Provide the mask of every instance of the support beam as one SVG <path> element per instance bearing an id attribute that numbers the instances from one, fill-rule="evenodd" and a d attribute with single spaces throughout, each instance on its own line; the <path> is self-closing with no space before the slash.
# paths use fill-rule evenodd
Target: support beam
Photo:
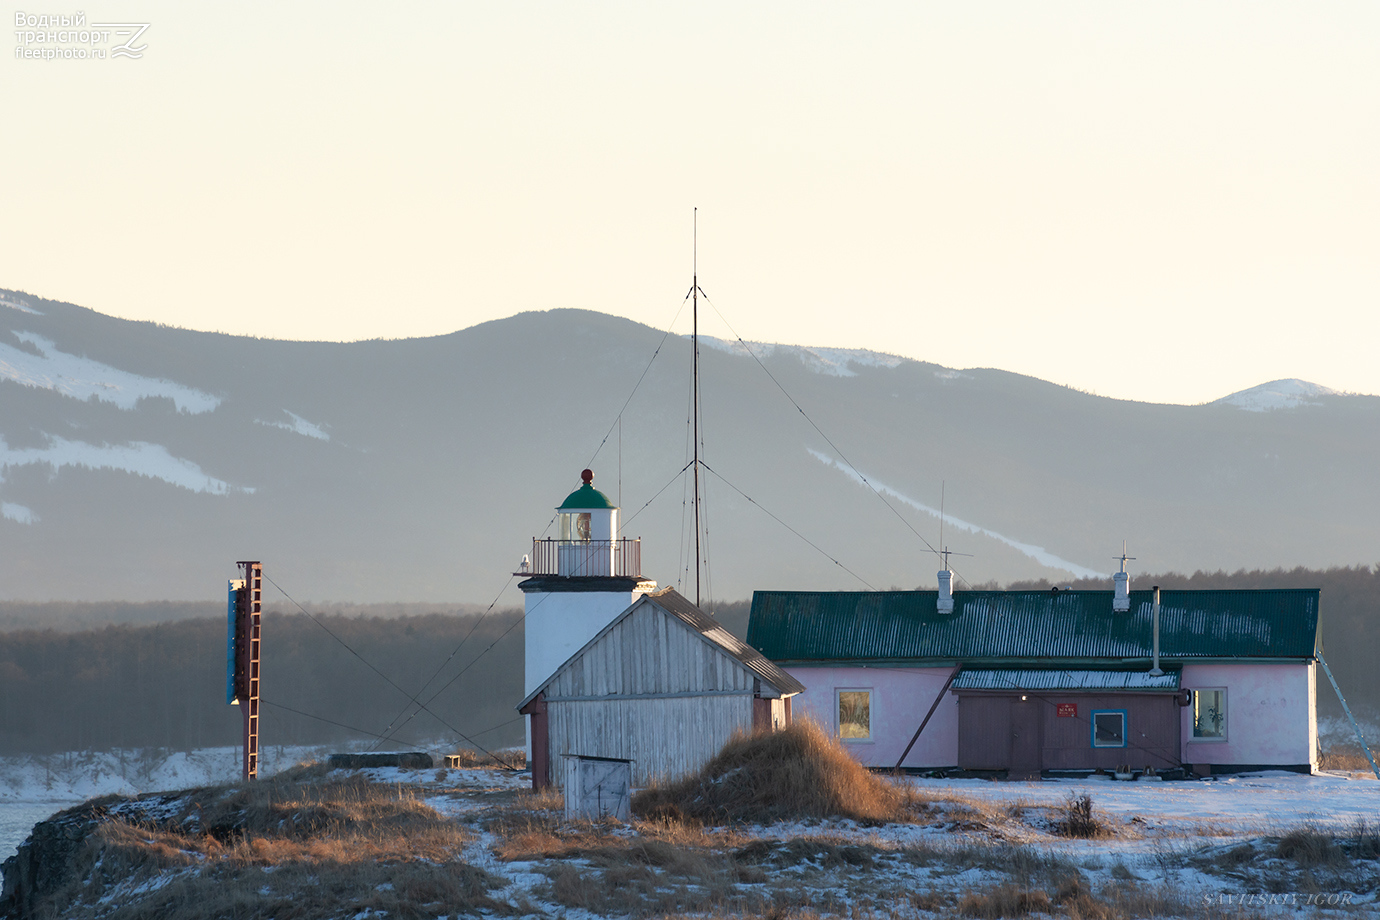
<path id="1" fill-rule="evenodd" d="M 961 665 L 954 668 L 932 704 L 925 717 L 898 760 L 894 769 L 899 770 L 933 715 L 961 669 Z"/>
<path id="2" fill-rule="evenodd" d="M 1335 692 L 1349 720 L 1378 780 L 1380 780 L 1380 770 L 1372 753 L 1364 738 L 1354 717 L 1333 675 L 1322 654 L 1320 652 L 1317 657 Z"/>

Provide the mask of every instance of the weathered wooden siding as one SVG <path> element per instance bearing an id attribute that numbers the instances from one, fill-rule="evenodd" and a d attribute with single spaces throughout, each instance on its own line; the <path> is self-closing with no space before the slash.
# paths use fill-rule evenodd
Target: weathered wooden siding
<path id="1" fill-rule="evenodd" d="M 562 668 L 545 690 L 548 701 L 576 698 L 715 691 L 753 691 L 753 674 L 738 661 L 672 617 L 648 604 L 618 623 L 583 654 Z"/>
<path id="2" fill-rule="evenodd" d="M 656 777 L 675 777 L 699 768 L 720 749 L 735 729 L 751 731 L 754 675 L 741 663 L 677 620 L 649 603 L 622 620 L 553 676 L 546 690 L 552 775 L 558 782 L 563 773 L 558 761 L 566 754 L 632 759 L 635 785 L 644 785 Z"/>
<path id="3" fill-rule="evenodd" d="M 1171 694 L 1092 694 L 1041 692 L 1022 704 L 1019 694 L 960 693 L 958 729 L 959 766 L 964 769 L 987 770 L 1023 768 L 1017 757 L 1017 743 L 1038 737 L 1038 769 L 1055 770 L 1110 769 L 1127 763 L 1137 768 L 1152 766 L 1159 770 L 1179 766 L 1179 706 Z M 1127 746 L 1099 749 L 1092 744 L 1091 713 L 1097 710 L 1126 711 Z M 1036 716 L 1016 718 L 1017 707 L 1036 706 Z M 1058 717 L 1060 703 L 1076 707 L 1072 717 Z"/>
<path id="4" fill-rule="evenodd" d="M 1010 738 L 1011 732 L 1010 698 L 974 695 L 960 697 L 958 711 L 958 764 L 961 769 L 984 770 L 999 770 L 1010 766 Z"/>
<path id="5" fill-rule="evenodd" d="M 1050 697 L 1044 708 L 1044 734 L 1043 765 L 1045 769 L 1112 769 L 1119 765 L 1130 765 L 1138 769 L 1149 765 L 1159 770 L 1180 766 L 1180 707 L 1173 695 L 1149 694 L 1108 695 Z M 1093 748 L 1091 737 L 1090 714 L 1096 710 L 1126 710 L 1127 747 L 1123 748 Z M 1059 702 L 1078 706 L 1076 718 L 1061 718 L 1056 715 Z"/>
<path id="6" fill-rule="evenodd" d="M 644 786 L 655 778 L 673 778 L 698 769 L 719 751 L 735 729 L 751 730 L 751 695 L 690 696 L 655 699 L 620 699 L 553 702 L 548 705 L 549 739 L 553 762 L 559 762 L 565 753 L 633 760 L 633 785 Z M 560 767 L 554 767 L 553 778 L 561 777 Z"/>

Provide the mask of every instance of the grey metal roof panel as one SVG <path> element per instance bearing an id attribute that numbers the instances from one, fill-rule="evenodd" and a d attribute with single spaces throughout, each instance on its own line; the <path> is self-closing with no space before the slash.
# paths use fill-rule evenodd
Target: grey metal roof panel
<path id="1" fill-rule="evenodd" d="M 1044 658 L 1110 660 L 1149 658 L 1152 651 L 1152 591 L 1132 591 L 1130 613 L 1112 612 L 1113 591 L 955 591 L 953 614 L 939 614 L 936 609 L 937 592 L 815 592 L 759 591 L 754 593 L 747 642 L 773 661 L 886 660 L 948 659 L 960 660 Z M 1164 658 L 1311 658 L 1315 650 L 1319 611 L 1318 589 L 1275 589 L 1269 590 L 1161 591 L 1160 646 Z"/>
<path id="2" fill-rule="evenodd" d="M 1175 690 L 1179 689 L 1180 671 L 1170 671 L 1160 675 L 1152 675 L 1146 670 L 1027 669 L 978 669 L 964 668 L 952 684 L 953 690 L 1019 690 L 1023 691 L 1064 690 Z"/>

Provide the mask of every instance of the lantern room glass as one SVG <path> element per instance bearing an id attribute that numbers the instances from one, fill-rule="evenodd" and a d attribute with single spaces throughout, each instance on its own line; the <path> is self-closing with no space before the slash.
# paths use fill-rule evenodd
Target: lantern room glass
<path id="1" fill-rule="evenodd" d="M 565 541 L 587 541 L 591 539 L 591 514 L 587 512 L 560 513 L 560 540 Z"/>

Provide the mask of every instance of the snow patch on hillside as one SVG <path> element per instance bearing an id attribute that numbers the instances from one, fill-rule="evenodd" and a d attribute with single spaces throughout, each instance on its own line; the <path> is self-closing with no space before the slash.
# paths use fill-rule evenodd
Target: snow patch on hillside
<path id="1" fill-rule="evenodd" d="M 984 527 L 954 517 L 946 512 L 943 518 L 946 526 L 969 532 L 985 535 L 1011 547 L 1046 567 L 1071 572 L 1076 578 L 1110 578 L 1109 574 L 1084 567 L 1057 556 L 1041 547 L 1021 542 Z M 866 477 L 848 464 L 841 462 L 813 449 L 807 448 L 808 452 L 822 463 L 840 470 L 862 485 L 869 484 L 880 492 L 887 494 L 912 507 L 936 518 L 940 518 L 940 511 L 922 503 L 870 477 Z"/>
<path id="2" fill-rule="evenodd" d="M 161 445 L 144 442 L 134 442 L 122 445 L 97 445 L 49 435 L 50 445 L 45 448 L 11 448 L 0 437 L 0 470 L 13 466 L 41 464 L 51 466 L 56 473 L 66 466 L 122 471 L 158 479 L 191 491 L 225 495 L 232 491 L 230 485 L 205 473 L 199 466 L 191 461 L 173 456 Z M 252 488 L 240 488 L 233 491 L 253 492 Z"/>
<path id="3" fill-rule="evenodd" d="M 1210 403 L 1212 405 L 1229 405 L 1249 411 L 1260 412 L 1289 408 L 1321 405 L 1315 401 L 1318 396 L 1339 395 L 1338 391 L 1300 379 L 1292 378 L 1273 381 L 1234 393 Z"/>
<path id="4" fill-rule="evenodd" d="M 83 401 L 93 396 L 125 410 L 133 410 L 140 399 L 152 397 L 171 397 L 179 411 L 198 414 L 214 410 L 221 401 L 220 397 L 163 379 L 150 378 L 120 370 L 90 359 L 58 351 L 51 340 L 26 332 L 15 332 L 15 337 L 38 348 L 42 355 L 36 355 L 0 342 L 0 379 L 9 379 L 26 386 L 50 390 Z"/>
<path id="5" fill-rule="evenodd" d="M 36 524 L 40 519 L 33 511 L 25 506 L 10 502 L 0 503 L 0 516 L 21 524 Z"/>
<path id="6" fill-rule="evenodd" d="M 285 429 L 301 435 L 325 441 L 330 441 L 330 435 L 321 427 L 284 408 L 283 412 L 291 418 L 292 422 L 255 420 L 257 424 Z"/>
<path id="7" fill-rule="evenodd" d="M 44 315 L 43 313 L 22 302 L 8 299 L 0 296 L 0 306 L 8 307 L 28 314 L 40 316 Z"/>
<path id="8" fill-rule="evenodd" d="M 895 368 L 907 359 L 899 356 L 859 349 L 810 347 L 723 339 L 703 335 L 699 338 L 701 343 L 716 350 L 744 356 L 754 354 L 761 359 L 778 353 L 795 355 L 812 371 L 830 376 L 849 377 L 857 376 L 857 372 L 850 366 Z"/>
<path id="9" fill-rule="evenodd" d="M 0 803 L 61 800 L 71 801 L 112 794 L 133 795 L 152 791 L 180 789 L 236 781 L 242 769 L 242 753 L 238 745 L 179 752 L 162 749 L 72 752 L 50 755 L 21 755 L 0 758 Z M 260 751 L 260 772 L 267 776 L 304 761 L 324 759 L 332 751 L 349 747 L 263 745 Z"/>

